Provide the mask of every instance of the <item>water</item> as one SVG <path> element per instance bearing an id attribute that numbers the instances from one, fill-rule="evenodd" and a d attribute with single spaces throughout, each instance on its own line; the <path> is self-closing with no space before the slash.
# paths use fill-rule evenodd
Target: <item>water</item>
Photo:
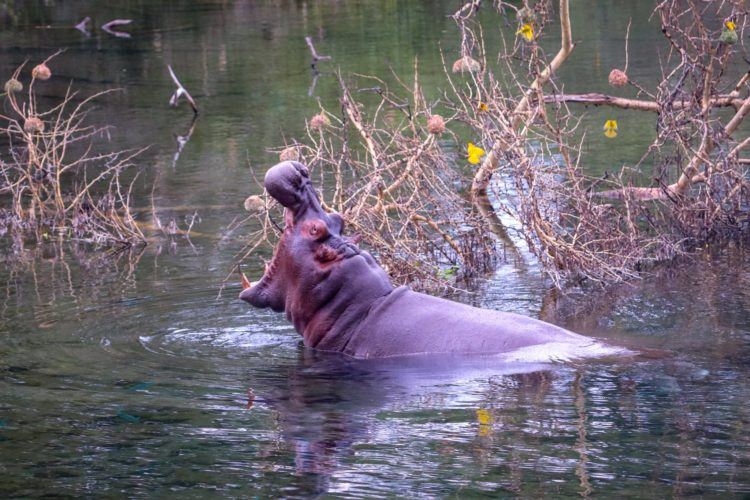
<path id="1" fill-rule="evenodd" d="M 388 76 L 390 68 L 407 77 L 417 55 L 426 87 L 440 82 L 438 43 L 448 53 L 457 46 L 453 24 L 446 17 L 456 2 L 140 2 L 103 6 L 94 2 L 5 4 L 0 11 L 0 67 L 5 75 L 28 56 L 34 63 L 62 46 L 68 49 L 51 64 L 55 77 L 43 87 L 48 98 L 59 97 L 71 79 L 85 93 L 118 87 L 125 91 L 101 100 L 91 119 L 113 125 L 111 148 L 152 146 L 142 157 L 136 204 L 147 208 L 152 185 L 160 219 L 185 225 L 185 215 L 200 214 L 190 242 L 179 236 L 150 245 L 142 253 L 111 258 L 70 249 L 42 248 L 24 265 L 3 265 L 0 275 L 0 496 L 60 495 L 305 496 L 586 496 L 656 497 L 697 495 L 741 498 L 750 495 L 750 383 L 750 276 L 747 257 L 733 250 L 695 259 L 676 271 L 624 290 L 574 316 L 554 312 L 535 266 L 502 265 L 471 300 L 486 307 L 544 317 L 615 344 L 669 351 L 668 358 L 545 365 L 497 366 L 483 359 L 470 363 L 449 359 L 360 362 L 303 350 L 296 334 L 280 314 L 250 309 L 237 300 L 235 283 L 219 296 L 221 284 L 244 243 L 241 233 L 226 234 L 227 225 L 242 214 L 242 199 L 256 190 L 250 170 L 260 176 L 277 158 L 270 149 L 303 136 L 304 119 L 318 112 L 317 98 L 333 109 L 338 98 L 333 70 Z M 646 83 L 657 71 L 652 53 L 659 29 L 647 21 L 650 2 L 589 2 L 573 5 L 575 38 L 582 40 L 563 72 L 570 90 L 605 91 L 608 71 L 623 64 L 622 48 L 615 41 L 632 16 L 630 73 Z M 589 110 L 591 169 L 606 169 L 637 160 L 650 138 L 651 117 L 618 111 L 618 143 L 607 142 L 599 132 L 611 109 Z M 173 88 L 165 69 L 170 62 L 202 108 L 194 133 L 175 164 L 176 137 L 190 127 L 191 111 L 166 105 Z M 333 55 L 309 97 L 311 78 L 303 36 L 314 35 L 319 53 Z M 115 17 L 134 19 L 130 39 L 110 37 L 96 27 Z M 88 14 L 96 26 L 90 38 L 70 28 Z M 261 259 L 255 255 L 248 263 L 250 274 L 259 274 Z"/>

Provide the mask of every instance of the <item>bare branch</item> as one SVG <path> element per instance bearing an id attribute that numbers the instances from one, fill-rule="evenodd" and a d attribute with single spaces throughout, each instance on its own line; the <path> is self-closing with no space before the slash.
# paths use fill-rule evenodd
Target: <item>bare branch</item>
<path id="1" fill-rule="evenodd" d="M 169 73 L 171 77 L 177 88 L 170 98 L 169 102 L 170 106 L 175 107 L 177 106 L 180 98 L 184 96 L 189 103 L 193 111 L 197 116 L 198 110 L 196 103 L 185 87 L 181 84 L 173 70 L 171 65 L 167 65 Z"/>
<path id="2" fill-rule="evenodd" d="M 568 0 L 559 0 L 561 43 L 559 51 L 553 59 L 535 79 L 518 103 L 512 113 L 511 129 L 515 130 L 521 123 L 532 99 L 542 87 L 561 66 L 570 55 L 575 47 L 572 41 L 571 26 Z M 507 147 L 504 140 L 498 139 L 492 145 L 491 149 L 482 162 L 474 177 L 471 190 L 474 196 L 481 197 L 486 196 L 487 187 L 498 164 L 498 151 Z"/>
<path id="3" fill-rule="evenodd" d="M 662 103 L 652 101 L 624 98 L 605 94 L 595 93 L 588 93 L 584 94 L 556 94 L 544 96 L 545 103 L 577 103 L 598 106 L 609 106 L 624 109 L 629 109 L 659 113 L 665 111 Z M 740 108 L 745 100 L 727 96 L 712 97 L 709 101 L 709 107 L 729 107 Z M 674 110 L 683 109 L 694 105 L 694 102 L 689 100 L 674 101 L 669 103 L 669 107 Z"/>
<path id="4" fill-rule="evenodd" d="M 311 65 L 312 69 L 317 72 L 316 66 L 319 61 L 330 60 L 333 58 L 331 56 L 323 55 L 319 55 L 316 50 L 313 44 L 311 36 L 306 36 L 305 41 L 311 53 L 312 60 Z"/>
<path id="5" fill-rule="evenodd" d="M 131 35 L 129 33 L 112 29 L 115 27 L 129 25 L 134 21 L 131 19 L 115 19 L 108 22 L 101 26 L 101 29 L 111 35 L 121 38 L 131 38 Z"/>

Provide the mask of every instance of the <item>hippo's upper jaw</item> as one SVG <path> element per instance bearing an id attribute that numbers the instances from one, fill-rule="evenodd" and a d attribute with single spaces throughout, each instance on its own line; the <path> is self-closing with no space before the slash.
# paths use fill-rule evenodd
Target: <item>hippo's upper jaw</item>
<path id="1" fill-rule="evenodd" d="M 324 214 L 314 189 L 310 181 L 307 167 L 299 162 L 291 161 L 284 161 L 269 169 L 265 176 L 264 183 L 267 192 L 282 205 L 291 211 L 294 218 L 301 216 L 304 211 L 311 209 L 320 214 Z"/>

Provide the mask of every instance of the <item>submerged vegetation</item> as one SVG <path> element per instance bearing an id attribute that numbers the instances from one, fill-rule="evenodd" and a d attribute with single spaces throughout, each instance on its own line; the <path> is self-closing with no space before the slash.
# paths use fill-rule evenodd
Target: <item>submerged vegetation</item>
<path id="1" fill-rule="evenodd" d="M 123 173 L 133 166 L 132 160 L 143 150 L 111 152 L 101 152 L 98 143 L 108 136 L 108 128 L 88 124 L 86 118 L 91 101 L 109 92 L 101 92 L 82 99 L 70 87 L 62 99 L 46 108 L 42 107 L 37 96 L 37 88 L 51 77 L 50 61 L 53 56 L 28 71 L 23 64 L 5 84 L 4 109 L 0 117 L 0 133 L 4 138 L 0 161 L 0 200 L 0 234 L 9 236 L 15 251 L 23 249 L 24 245 L 50 241 L 69 241 L 109 247 L 127 247 L 144 243 L 145 239 L 131 212 L 131 193 L 137 174 L 131 176 L 127 184 L 123 183 Z"/>

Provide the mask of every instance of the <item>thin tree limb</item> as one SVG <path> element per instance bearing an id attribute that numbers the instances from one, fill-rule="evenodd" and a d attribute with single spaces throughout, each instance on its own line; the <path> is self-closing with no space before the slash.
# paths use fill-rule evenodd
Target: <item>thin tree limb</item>
<path id="1" fill-rule="evenodd" d="M 572 42 L 571 26 L 568 0 L 560 0 L 559 4 L 561 31 L 561 45 L 558 52 L 550 63 L 536 78 L 514 109 L 512 114 L 511 129 L 516 130 L 523 120 L 523 115 L 528 109 L 533 97 L 541 88 L 562 65 L 572 52 L 575 46 Z M 486 196 L 486 191 L 492 176 L 497 168 L 498 162 L 497 151 L 504 149 L 504 141 L 500 138 L 493 143 L 491 149 L 485 157 L 473 180 L 471 191 L 476 196 Z"/>
<path id="2" fill-rule="evenodd" d="M 194 100 L 185 87 L 181 84 L 173 70 L 171 65 L 167 65 L 170 75 L 177 88 L 170 98 L 169 102 L 170 106 L 174 107 L 177 106 L 180 97 L 184 96 L 190 105 L 193 110 L 194 114 L 198 114 L 198 109 L 196 104 Z"/>

